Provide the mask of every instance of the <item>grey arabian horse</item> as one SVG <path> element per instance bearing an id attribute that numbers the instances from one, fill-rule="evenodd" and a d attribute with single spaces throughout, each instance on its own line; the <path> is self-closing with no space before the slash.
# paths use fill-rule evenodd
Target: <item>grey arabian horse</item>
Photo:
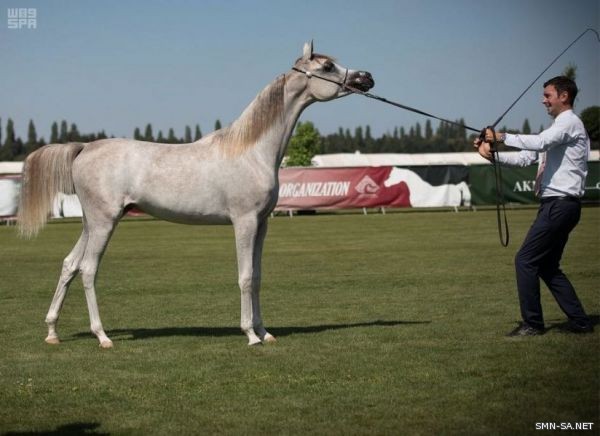
<path id="1" fill-rule="evenodd" d="M 125 212 L 134 206 L 153 216 L 173 222 L 189 224 L 209 224 L 232 223 L 235 234 L 241 302 L 241 329 L 246 335 L 250 345 L 276 340 L 263 326 L 259 300 L 262 248 L 267 229 L 267 220 L 278 199 L 278 171 L 295 125 L 302 111 L 313 102 L 330 100 L 351 94 L 351 87 L 365 92 L 375 85 L 369 72 L 349 70 L 335 63 L 331 57 L 313 53 L 312 42 L 304 45 L 303 56 L 297 60 L 291 71 L 281 75 L 265 88 L 229 127 L 214 132 L 191 144 L 170 145 L 125 139 L 107 139 L 89 143 L 51 144 L 32 153 L 25 162 L 21 197 L 18 217 L 21 235 L 33 237 L 45 224 L 57 192 L 77 194 L 83 208 L 83 231 L 75 246 L 64 260 L 61 275 L 46 320 L 48 327 L 47 344 L 59 344 L 56 326 L 68 287 L 79 271 L 82 276 L 92 330 L 103 348 L 113 347 L 101 324 L 96 298 L 95 282 L 100 260 L 116 225 Z"/>

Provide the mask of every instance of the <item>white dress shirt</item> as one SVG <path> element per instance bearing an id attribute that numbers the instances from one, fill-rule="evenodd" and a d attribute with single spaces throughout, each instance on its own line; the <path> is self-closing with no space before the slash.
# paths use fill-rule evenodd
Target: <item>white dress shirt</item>
<path id="1" fill-rule="evenodd" d="M 546 152 L 545 166 L 541 181 L 540 197 L 570 196 L 582 197 L 585 189 L 585 181 L 588 170 L 587 163 L 590 151 L 590 141 L 582 121 L 569 109 L 559 114 L 549 128 L 536 135 L 507 134 L 504 143 L 508 146 L 524 150 L 513 157 L 499 152 L 498 158 L 500 163 L 510 166 L 525 167 L 538 161 L 540 152 Z"/>

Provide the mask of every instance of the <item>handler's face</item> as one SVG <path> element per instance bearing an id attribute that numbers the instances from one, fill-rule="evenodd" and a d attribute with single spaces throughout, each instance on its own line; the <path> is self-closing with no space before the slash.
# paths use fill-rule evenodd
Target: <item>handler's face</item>
<path id="1" fill-rule="evenodd" d="M 544 88 L 543 95 L 543 99 L 542 103 L 546 108 L 549 115 L 555 118 L 563 111 L 569 108 L 567 104 L 568 98 L 568 93 L 563 92 L 559 95 L 554 85 L 549 85 Z"/>

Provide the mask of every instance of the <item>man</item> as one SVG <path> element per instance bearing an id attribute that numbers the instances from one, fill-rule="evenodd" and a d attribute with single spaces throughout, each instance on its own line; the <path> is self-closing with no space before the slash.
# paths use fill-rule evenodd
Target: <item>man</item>
<path id="1" fill-rule="evenodd" d="M 540 277 L 545 282 L 568 319 L 567 330 L 576 333 L 593 332 L 593 326 L 582 306 L 571 283 L 558 266 L 569 235 L 580 219 L 581 209 L 580 199 L 584 191 L 590 142 L 582 122 L 572 110 L 578 90 L 575 82 L 564 76 L 558 76 L 544 83 L 543 102 L 549 115 L 555 119 L 552 126 L 537 135 L 526 135 L 499 133 L 494 134 L 490 128 L 486 130 L 485 141 L 477 139 L 474 144 L 480 155 L 489 160 L 493 159 L 489 144 L 494 140 L 522 150 L 515 156 L 499 154 L 499 164 L 524 167 L 539 161 L 538 174 L 536 178 L 536 193 L 540 198 L 540 207 L 536 218 L 515 258 L 516 277 L 523 322 L 507 336 L 526 336 L 544 334 L 544 322 L 540 298 Z"/>

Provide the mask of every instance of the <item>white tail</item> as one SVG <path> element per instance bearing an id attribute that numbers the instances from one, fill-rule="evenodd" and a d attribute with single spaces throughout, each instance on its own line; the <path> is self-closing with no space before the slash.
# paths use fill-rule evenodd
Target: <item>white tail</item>
<path id="1" fill-rule="evenodd" d="M 30 154 L 27 158 L 23 170 L 18 219 L 19 232 L 21 236 L 28 238 L 34 237 L 44 226 L 51 211 L 55 196 L 60 192 L 71 194 L 75 193 L 72 178 L 72 162 L 85 146 L 81 143 L 70 143 L 68 144 L 51 144 L 43 147 Z"/>

